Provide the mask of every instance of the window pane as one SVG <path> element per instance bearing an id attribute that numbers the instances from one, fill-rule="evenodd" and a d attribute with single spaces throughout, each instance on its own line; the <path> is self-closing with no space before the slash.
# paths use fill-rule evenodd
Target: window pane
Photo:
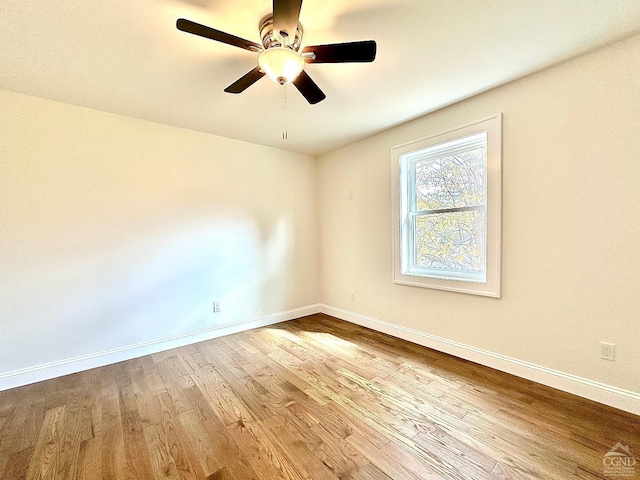
<path id="1" fill-rule="evenodd" d="M 485 205 L 485 147 L 480 147 L 452 154 L 426 159 L 415 164 L 415 185 L 417 210 L 432 210 L 480 205 Z"/>
<path id="2" fill-rule="evenodd" d="M 468 272 L 483 272 L 485 268 L 485 212 L 481 210 L 423 215 L 415 217 L 415 266 L 424 268 Z"/>

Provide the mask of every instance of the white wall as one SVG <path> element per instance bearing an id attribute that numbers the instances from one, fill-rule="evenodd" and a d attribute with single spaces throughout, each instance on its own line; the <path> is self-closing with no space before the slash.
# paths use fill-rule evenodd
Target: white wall
<path id="1" fill-rule="evenodd" d="M 320 157 L 321 298 L 324 304 L 407 329 L 411 329 L 477 349 L 640 394 L 640 35 L 625 41 L 485 93 Z M 390 184 L 390 147 L 503 112 L 503 297 L 496 299 L 392 284 Z M 599 340 L 617 345 L 617 358 L 614 363 L 599 359 Z M 349 301 L 350 290 L 356 291 L 356 302 Z"/>
<path id="2" fill-rule="evenodd" d="M 0 92 L 0 376 L 106 352 L 111 352 L 235 323 L 251 321 L 318 303 L 318 259 L 316 220 L 317 158 L 293 153 L 8 92 Z M 221 313 L 212 314 L 212 301 L 221 303 Z M 99 358 L 92 363 L 72 366 L 69 370 L 101 363 Z M 63 372 L 53 371 L 29 379 L 34 380 Z M 6 378 L 5 387 L 25 380 Z"/>

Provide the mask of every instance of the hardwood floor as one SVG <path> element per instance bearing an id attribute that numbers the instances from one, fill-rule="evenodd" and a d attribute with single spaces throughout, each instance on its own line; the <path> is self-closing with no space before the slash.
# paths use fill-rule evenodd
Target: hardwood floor
<path id="1" fill-rule="evenodd" d="M 262 479 L 394 479 L 605 479 L 603 456 L 620 441 L 640 460 L 640 417 L 623 412 L 322 315 L 313 316 L 237 334 L 0 393 L 0 471 L 2 480 L 33 479 L 187 479 L 191 480 Z M 636 478 L 640 478 L 640 466 L 635 467 Z"/>

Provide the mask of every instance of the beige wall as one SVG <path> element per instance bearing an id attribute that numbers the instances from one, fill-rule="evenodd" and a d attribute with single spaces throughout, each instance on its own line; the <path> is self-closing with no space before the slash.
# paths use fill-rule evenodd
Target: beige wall
<path id="1" fill-rule="evenodd" d="M 318 302 L 318 265 L 316 219 L 317 162 L 316 158 L 7 92 L 0 93 L 0 374 L 248 320 Z M 221 313 L 212 314 L 212 301 L 221 302 Z"/>
<path id="2" fill-rule="evenodd" d="M 640 90 L 640 35 L 454 105 L 321 157 L 319 165 L 321 253 L 321 300 L 326 304 L 502 355 L 640 393 Z M 503 112 L 503 297 L 496 299 L 392 284 L 391 280 L 390 147 L 498 113 Z M 614 363 L 599 359 L 599 340 L 617 344 L 617 358 Z M 350 290 L 356 291 L 356 302 L 349 301 Z"/>

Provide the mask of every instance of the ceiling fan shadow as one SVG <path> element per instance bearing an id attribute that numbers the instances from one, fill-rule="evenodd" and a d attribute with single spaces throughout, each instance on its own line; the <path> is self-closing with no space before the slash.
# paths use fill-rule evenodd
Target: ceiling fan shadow
<path id="1" fill-rule="evenodd" d="M 424 11 L 424 5 L 421 6 L 421 2 L 414 0 L 395 0 L 392 2 L 387 2 L 374 5 L 358 5 L 337 14 L 334 19 L 333 24 L 333 30 L 339 33 L 343 32 L 351 36 L 375 36 L 382 28 L 383 32 L 387 24 L 397 34 L 403 35 L 397 29 L 398 22 L 405 21 Z"/>
<path id="2" fill-rule="evenodd" d="M 172 2 L 180 3 L 194 6 L 195 7 L 206 9 L 209 9 L 217 4 L 222 3 L 220 0 L 172 0 Z"/>

